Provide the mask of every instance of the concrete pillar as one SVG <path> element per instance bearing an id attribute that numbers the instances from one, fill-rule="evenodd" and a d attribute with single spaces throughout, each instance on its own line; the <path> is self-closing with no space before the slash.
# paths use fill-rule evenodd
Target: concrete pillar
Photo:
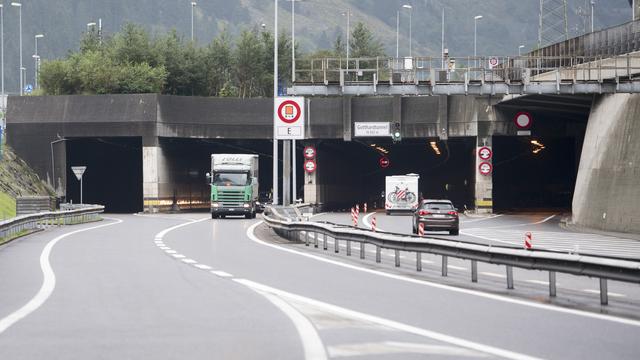
<path id="1" fill-rule="evenodd" d="M 168 175 L 166 169 L 166 160 L 165 155 L 160 145 L 157 137 L 143 137 L 142 157 L 143 175 L 143 190 L 144 212 L 156 212 L 163 208 L 167 208 L 171 206 L 171 200 L 166 193 L 166 186 L 162 186 L 168 183 Z"/>
<path id="2" fill-rule="evenodd" d="M 343 96 L 342 100 L 343 102 L 343 141 L 352 141 L 352 96 Z"/>
<path id="3" fill-rule="evenodd" d="M 492 159 L 486 160 L 481 159 L 478 153 L 481 148 L 486 147 L 492 150 L 492 136 L 477 136 L 477 145 L 475 154 L 476 164 L 474 171 L 475 173 L 475 200 L 476 212 L 480 214 L 493 213 L 493 182 L 492 178 L 493 172 L 493 166 Z M 485 162 L 491 164 L 491 170 L 489 174 L 483 175 L 480 169 L 481 164 Z"/>

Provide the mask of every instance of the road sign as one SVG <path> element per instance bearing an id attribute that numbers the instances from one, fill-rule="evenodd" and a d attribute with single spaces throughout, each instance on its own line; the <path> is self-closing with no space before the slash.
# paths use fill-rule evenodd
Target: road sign
<path id="1" fill-rule="evenodd" d="M 490 160 L 492 157 L 492 152 L 491 148 L 485 146 L 478 149 L 478 154 L 479 158 L 485 161 Z"/>
<path id="2" fill-rule="evenodd" d="M 390 122 L 354 122 L 354 137 L 388 137 L 390 134 Z"/>
<path id="3" fill-rule="evenodd" d="M 71 168 L 75 175 L 78 180 L 82 180 L 83 174 L 85 171 L 87 167 L 85 166 L 72 166 Z"/>
<path id="4" fill-rule="evenodd" d="M 530 113 L 526 112 L 520 112 L 515 115 L 514 120 L 515 125 L 520 129 L 527 129 L 531 126 L 532 122 L 532 117 Z"/>
<path id="5" fill-rule="evenodd" d="M 499 61 L 498 58 L 494 57 L 490 57 L 488 61 L 490 69 L 492 69 L 498 66 L 499 65 Z"/>
<path id="6" fill-rule="evenodd" d="M 481 174 L 486 176 L 491 174 L 492 170 L 492 166 L 490 163 L 486 162 L 482 162 L 479 166 L 479 170 Z"/>
<path id="7" fill-rule="evenodd" d="M 27 84 L 24 89 L 25 92 L 29 94 L 33 91 L 33 85 L 29 84 Z"/>
<path id="8" fill-rule="evenodd" d="M 305 171 L 310 174 L 316 171 L 317 165 L 315 161 L 313 160 L 306 160 L 304 164 Z"/>
<path id="9" fill-rule="evenodd" d="M 304 99 L 303 97 L 278 97 L 274 99 L 274 131 L 277 140 L 300 140 L 304 139 L 305 108 Z"/>
<path id="10" fill-rule="evenodd" d="M 384 156 L 379 159 L 379 164 L 381 168 L 385 168 L 389 167 L 390 163 L 390 161 L 388 157 Z"/>
<path id="11" fill-rule="evenodd" d="M 307 159 L 314 159 L 316 156 L 316 150 L 315 148 L 311 146 L 308 146 L 304 148 L 304 158 Z"/>

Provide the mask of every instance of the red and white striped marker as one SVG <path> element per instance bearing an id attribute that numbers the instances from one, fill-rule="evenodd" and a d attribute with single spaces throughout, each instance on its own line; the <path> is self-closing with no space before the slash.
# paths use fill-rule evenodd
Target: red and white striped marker
<path id="1" fill-rule="evenodd" d="M 364 203 L 363 208 L 364 213 L 367 213 L 367 203 Z"/>
<path id="2" fill-rule="evenodd" d="M 355 227 L 359 226 L 358 225 L 358 212 L 357 208 L 351 208 L 351 210 L 352 220 Z"/>
<path id="3" fill-rule="evenodd" d="M 532 236 L 531 232 L 527 232 L 526 234 L 525 232 L 525 242 L 524 242 L 526 250 L 531 250 L 533 246 L 532 241 Z"/>
<path id="4" fill-rule="evenodd" d="M 424 223 L 419 223 L 418 226 L 418 235 L 421 237 L 423 237 L 425 232 L 424 227 Z"/>
<path id="5" fill-rule="evenodd" d="M 376 217 L 374 216 L 372 216 L 371 221 L 371 230 L 374 232 L 376 232 Z"/>

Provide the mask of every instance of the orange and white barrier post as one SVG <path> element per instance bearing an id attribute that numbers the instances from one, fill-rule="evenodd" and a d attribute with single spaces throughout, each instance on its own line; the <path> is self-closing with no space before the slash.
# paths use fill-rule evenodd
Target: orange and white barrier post
<path id="1" fill-rule="evenodd" d="M 367 203 L 365 202 L 363 206 L 363 209 L 364 213 L 367 213 Z"/>
<path id="2" fill-rule="evenodd" d="M 374 216 L 372 216 L 371 221 L 371 230 L 374 232 L 376 232 L 376 217 Z"/>
<path id="3" fill-rule="evenodd" d="M 419 223 L 418 226 L 418 235 L 421 237 L 423 237 L 425 232 L 424 227 L 424 223 Z"/>
<path id="4" fill-rule="evenodd" d="M 525 242 L 524 240 L 525 249 L 530 250 L 531 250 L 533 246 L 532 241 L 532 236 L 531 232 L 527 232 L 526 234 L 525 232 Z"/>

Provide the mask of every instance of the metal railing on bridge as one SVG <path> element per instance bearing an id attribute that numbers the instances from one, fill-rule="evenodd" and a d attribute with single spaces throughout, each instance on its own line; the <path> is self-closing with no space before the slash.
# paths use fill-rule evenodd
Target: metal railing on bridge
<path id="1" fill-rule="evenodd" d="M 348 60 L 340 58 L 301 59 L 297 61 L 296 80 L 289 92 L 296 95 L 338 95 L 413 94 L 417 95 L 492 94 L 538 94 L 631 93 L 640 92 L 640 53 L 610 56 L 529 56 L 507 57 L 454 57 L 445 59 L 428 57 L 396 58 L 353 58 Z"/>
<path id="2" fill-rule="evenodd" d="M 302 242 L 307 246 L 313 244 L 316 249 L 321 245 L 324 250 L 328 250 L 328 237 L 333 238 L 334 252 L 339 253 L 341 243 L 345 245 L 347 257 L 352 255 L 352 243 L 358 243 L 360 259 L 365 259 L 365 245 L 375 246 L 375 261 L 380 264 L 382 249 L 394 250 L 395 267 L 400 267 L 400 251 L 415 253 L 415 265 L 417 271 L 422 271 L 422 254 L 427 253 L 442 256 L 442 276 L 448 276 L 448 257 L 470 260 L 471 264 L 471 282 L 478 282 L 478 272 L 477 263 L 481 262 L 506 266 L 507 289 L 514 289 L 513 267 L 531 270 L 547 271 L 549 275 L 549 295 L 554 298 L 556 294 L 556 272 L 582 276 L 595 277 L 600 279 L 600 302 L 604 305 L 608 304 L 608 279 L 633 283 L 640 283 L 640 261 L 632 259 L 615 258 L 547 250 L 526 250 L 522 248 L 503 246 L 494 246 L 435 237 L 423 237 L 374 231 L 326 222 L 313 222 L 305 220 L 299 209 L 269 207 L 265 212 L 264 220 L 278 235 L 293 241 Z"/>

